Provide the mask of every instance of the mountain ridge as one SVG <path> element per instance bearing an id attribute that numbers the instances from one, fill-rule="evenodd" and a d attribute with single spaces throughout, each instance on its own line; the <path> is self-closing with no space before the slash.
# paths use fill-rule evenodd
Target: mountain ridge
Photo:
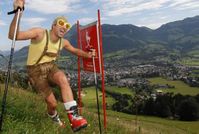
<path id="1" fill-rule="evenodd" d="M 103 45 L 103 51 L 105 54 L 114 52 L 122 50 L 128 50 L 140 52 L 140 55 L 146 51 L 155 48 L 162 48 L 161 50 L 155 49 L 155 51 L 162 51 L 176 53 L 176 52 L 184 54 L 191 53 L 191 51 L 199 50 L 198 43 L 199 45 L 199 15 L 194 17 L 189 17 L 182 20 L 167 23 L 154 30 L 146 27 L 140 27 L 130 24 L 123 24 L 119 25 L 105 24 L 102 25 Z M 76 25 L 74 25 L 64 38 L 68 39 L 76 48 L 77 46 L 77 40 Z M 16 51 L 14 56 L 16 61 L 24 61 L 27 56 L 28 46 L 27 46 L 17 51 Z M 61 52 L 62 57 L 69 54 L 65 50 Z"/>

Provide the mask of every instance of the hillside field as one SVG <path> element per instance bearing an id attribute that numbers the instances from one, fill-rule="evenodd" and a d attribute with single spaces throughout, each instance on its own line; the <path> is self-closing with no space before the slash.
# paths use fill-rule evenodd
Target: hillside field
<path id="1" fill-rule="evenodd" d="M 175 94 L 179 93 L 183 95 L 194 95 L 199 94 L 199 88 L 197 87 L 191 87 L 183 82 L 178 80 L 174 81 L 165 79 L 160 77 L 155 77 L 157 78 L 152 78 L 148 79 L 151 83 L 152 84 L 161 84 L 159 85 L 164 84 L 162 85 L 168 84 L 172 86 L 175 86 L 175 88 L 168 89 L 166 88 L 167 89 L 162 89 L 162 88 L 160 89 L 164 92 L 173 92 Z"/>
<path id="2" fill-rule="evenodd" d="M 46 112 L 46 107 L 44 102 L 40 96 L 30 91 L 26 91 L 22 89 L 18 88 L 9 88 L 6 111 L 7 111 L 6 115 L 4 119 L 3 130 L 2 134 L 67 134 L 71 134 L 73 133 L 70 128 L 69 123 L 67 120 L 66 114 L 61 103 L 59 103 L 58 108 L 59 114 L 60 112 L 60 117 L 66 121 L 67 126 L 64 130 L 58 127 L 47 117 Z M 198 134 L 199 121 L 191 122 L 174 121 L 166 119 L 154 117 L 144 116 L 138 116 L 125 114 L 112 111 L 108 107 L 107 114 L 107 129 L 106 133 L 109 134 L 170 134 Z M 88 88 L 84 88 L 82 97 L 84 106 L 82 110 L 83 110 L 83 114 L 87 119 L 89 124 L 87 128 L 77 133 L 78 134 L 95 134 L 99 133 L 96 103 L 95 88 L 92 87 Z M 114 101 L 114 99 L 110 97 L 107 97 L 107 103 L 111 105 Z M 0 96 L 0 102 L 2 101 L 2 97 L 3 93 L 4 85 L 1 85 Z M 101 113 L 102 125 L 103 127 L 103 121 L 102 110 Z M 98 97 L 101 101 L 101 92 Z"/>

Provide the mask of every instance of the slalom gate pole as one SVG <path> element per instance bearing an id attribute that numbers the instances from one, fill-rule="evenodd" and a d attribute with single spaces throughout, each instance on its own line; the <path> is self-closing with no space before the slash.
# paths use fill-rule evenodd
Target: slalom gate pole
<path id="1" fill-rule="evenodd" d="M 101 82 L 102 92 L 102 96 L 103 108 L 104 122 L 104 126 L 105 132 L 107 127 L 106 111 L 106 97 L 105 93 L 106 95 L 105 88 L 105 82 L 104 78 L 105 80 L 104 76 L 105 78 L 104 73 L 104 65 L 103 54 L 103 50 L 102 45 L 103 47 L 102 42 L 102 30 L 100 16 L 100 11 L 98 8 L 98 19 L 99 35 L 99 42 L 101 47 L 100 49 L 101 65 L 100 64 L 101 68 L 101 74 L 102 82 L 101 80 L 102 84 Z"/>
<path id="2" fill-rule="evenodd" d="M 17 12 L 17 17 L 15 26 L 14 35 L 12 42 L 11 50 L 10 52 L 10 56 L 8 64 L 7 73 L 5 84 L 5 88 L 2 101 L 2 107 L 0 119 L 0 131 L 2 131 L 3 121 L 3 117 L 4 117 L 3 115 L 5 114 L 6 106 L 6 100 L 8 91 L 8 87 L 10 79 L 11 70 L 12 66 L 12 63 L 14 51 L 16 41 L 16 37 L 19 21 L 20 11 L 22 10 L 19 6 L 17 9 L 8 13 L 8 15 L 12 14 Z"/>
<path id="3" fill-rule="evenodd" d="M 78 106 L 80 115 L 82 115 L 82 105 L 81 90 L 81 69 L 80 60 L 81 60 L 79 56 L 78 57 Z M 77 36 L 78 48 L 81 49 L 81 45 L 79 44 L 81 44 L 80 37 L 80 30 L 79 21 L 77 21 Z"/>
<path id="4" fill-rule="evenodd" d="M 96 93 L 97 104 L 98 116 L 99 126 L 100 134 L 102 134 L 101 124 L 100 115 L 99 102 L 98 94 L 98 90 L 97 83 L 98 85 L 97 80 L 96 72 L 95 61 L 95 57 L 92 57 L 93 64 L 94 72 L 95 83 Z"/>

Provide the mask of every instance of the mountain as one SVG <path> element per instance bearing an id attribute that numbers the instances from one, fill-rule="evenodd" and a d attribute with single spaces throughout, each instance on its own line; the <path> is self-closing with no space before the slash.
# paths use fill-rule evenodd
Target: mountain
<path id="1" fill-rule="evenodd" d="M 169 53 L 173 53 L 184 54 L 193 53 L 198 55 L 199 49 L 199 16 L 194 16 L 196 17 L 187 18 L 186 19 L 168 23 L 163 25 L 157 29 L 153 30 L 149 28 L 145 27 L 140 27 L 129 24 L 116 25 L 104 24 L 102 25 L 103 45 L 103 51 L 105 54 L 114 52 L 122 50 L 130 50 L 130 52 L 136 52 L 136 57 L 137 55 L 139 60 L 139 58 L 143 58 L 150 57 L 152 54 L 159 55 L 163 54 L 170 55 Z M 77 48 L 77 38 L 76 25 L 74 25 L 65 37 Z M 25 47 L 15 53 L 14 58 L 15 56 L 15 62 L 21 62 L 25 60 L 27 56 L 28 47 Z M 61 55 L 68 55 L 68 52 L 62 52 Z M 146 54 L 143 57 L 142 54 Z"/>
<path id="2" fill-rule="evenodd" d="M 132 49 L 132 48 L 136 49 L 146 45 L 146 43 L 145 38 L 153 31 L 150 29 L 148 29 L 128 24 L 129 25 L 110 25 L 106 24 L 102 26 L 103 40 L 103 44 L 104 52 L 106 53 L 120 50 L 125 49 Z"/>
<path id="3" fill-rule="evenodd" d="M 120 25 L 116 25 L 104 24 L 102 25 L 103 43 L 103 48 L 105 53 L 107 53 L 120 50 L 123 49 L 128 49 L 140 47 L 138 45 L 141 45 L 146 44 L 143 41 L 147 35 L 151 35 L 150 34 L 153 30 L 150 29 L 145 27 L 138 27 L 130 24 L 124 25 L 126 24 Z M 67 38 L 71 43 L 72 44 L 76 44 L 73 46 L 77 47 L 77 38 L 76 25 L 74 25 L 71 29 L 69 33 L 64 37 Z M 139 44 L 137 45 L 135 44 Z"/>
<path id="4" fill-rule="evenodd" d="M 8 55 L 11 53 L 8 51 L 1 51 L 0 49 L 0 69 L 3 69 L 7 67 L 8 57 Z"/>
<path id="5" fill-rule="evenodd" d="M 4 56 L 6 56 L 10 54 L 10 51 L 6 51 L 8 50 L 4 51 L 0 50 L 0 54 Z"/>
<path id="6" fill-rule="evenodd" d="M 180 50 L 187 52 L 196 48 L 199 43 L 199 16 L 197 16 L 190 18 L 186 18 L 186 19 L 168 23 L 163 25 L 159 28 L 155 30 L 150 29 L 146 27 L 138 27 L 130 24 L 114 25 L 106 24 L 102 25 L 103 41 L 103 48 L 105 53 L 113 52 L 116 51 L 124 49 L 128 50 L 129 49 L 137 49 L 142 48 L 150 44 L 158 44 L 170 50 L 171 49 L 176 49 L 182 51 Z M 66 36 L 71 42 L 72 44 L 76 44 L 76 34 L 75 27 L 73 27 L 70 36 Z"/>
<path id="7" fill-rule="evenodd" d="M 26 61 L 28 52 L 28 46 L 26 46 L 21 49 L 15 52 L 14 56 L 13 61 L 15 64 L 20 64 L 18 65 L 23 64 L 24 65 Z"/>
<path id="8" fill-rule="evenodd" d="M 169 23 L 166 24 L 155 30 L 153 34 L 153 38 L 155 38 L 165 42 L 167 42 L 168 45 L 173 48 L 179 48 L 184 51 L 188 51 L 195 48 L 199 43 L 199 16 L 195 16 L 197 17 L 187 18 L 181 21 L 177 21 Z"/>

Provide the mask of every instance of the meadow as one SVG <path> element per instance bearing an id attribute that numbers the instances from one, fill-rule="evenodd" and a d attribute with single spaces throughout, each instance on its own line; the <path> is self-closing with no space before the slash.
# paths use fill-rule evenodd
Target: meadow
<path id="1" fill-rule="evenodd" d="M 157 78 L 152 78 L 148 79 L 151 83 L 152 84 L 161 84 L 159 85 L 164 84 L 162 85 L 168 84 L 172 86 L 175 86 L 175 88 L 164 88 L 166 89 L 159 88 L 164 92 L 173 92 L 175 94 L 179 93 L 183 95 L 194 95 L 199 94 L 199 88 L 197 87 L 191 87 L 183 82 L 178 80 L 174 81 L 166 79 L 159 77 L 155 77 Z"/>
<path id="2" fill-rule="evenodd" d="M 6 106 L 6 115 L 4 119 L 3 129 L 2 134 L 67 134 L 72 134 L 68 120 L 62 104 L 60 101 L 58 105 L 58 110 L 62 119 L 65 120 L 67 127 L 64 129 L 58 127 L 47 117 L 45 104 L 43 100 L 40 96 L 35 93 L 18 88 L 9 87 L 9 89 L 7 101 Z M 107 113 L 107 125 L 106 134 L 175 134 L 198 134 L 199 121 L 191 122 L 174 121 L 172 120 L 155 117 L 145 116 L 140 116 L 130 115 L 113 111 L 108 108 Z M 96 104 L 95 87 L 83 88 L 82 98 L 84 106 L 82 110 L 84 112 L 82 113 L 87 119 L 89 124 L 87 128 L 77 133 L 78 134 L 98 134 L 99 132 Z M 113 104 L 115 100 L 108 96 L 106 100 L 109 105 Z M 1 85 L 0 92 L 0 102 L 1 104 L 4 86 L 5 85 Z M 103 114 L 101 109 L 101 122 L 103 127 Z M 102 100 L 102 95 L 103 94 L 99 93 L 99 99 Z M 105 133 L 105 131 L 102 132 Z"/>

